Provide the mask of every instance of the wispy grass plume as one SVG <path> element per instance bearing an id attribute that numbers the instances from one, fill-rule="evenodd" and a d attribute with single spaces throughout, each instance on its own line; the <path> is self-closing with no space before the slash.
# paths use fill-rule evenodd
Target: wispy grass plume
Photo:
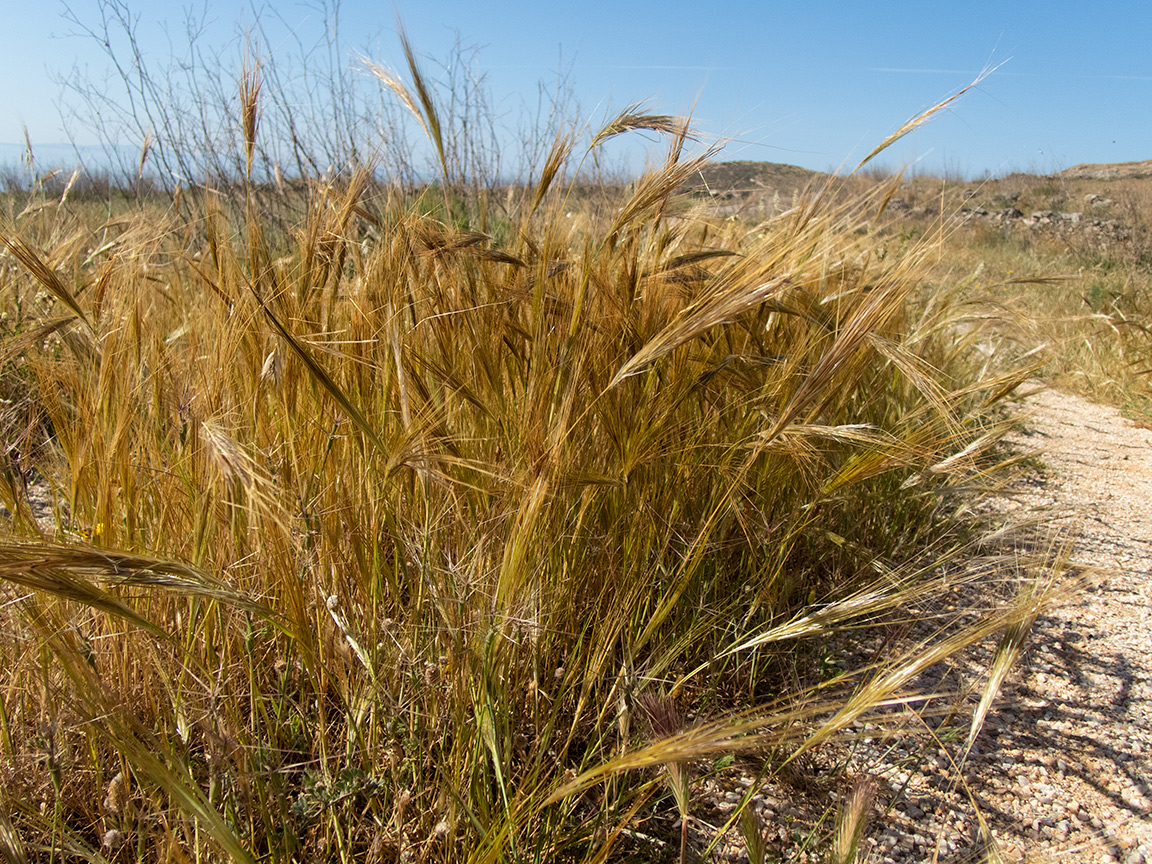
<path id="1" fill-rule="evenodd" d="M 216 194 L 188 191 L 194 219 L 145 210 L 60 231 L 60 221 L 27 217 L 5 227 L 0 310 L 8 312 L 0 386 L 22 430 L 0 460 L 0 486 L 12 516 L 0 525 L 0 799 L 0 849 L 11 859 L 52 847 L 146 860 L 609 861 L 645 830 L 688 856 L 697 759 L 770 752 L 776 767 L 831 742 L 855 721 L 918 705 L 915 681 L 930 665 L 1007 632 L 988 692 L 994 691 L 1044 596 L 897 639 L 877 663 L 823 678 L 809 665 L 815 649 L 925 608 L 982 533 L 973 497 L 1012 465 L 995 447 L 1006 427 L 992 412 L 1026 373 L 985 370 L 980 325 L 942 289 L 924 301 L 933 247 L 926 241 L 881 250 L 871 222 L 888 186 L 855 195 L 831 182 L 763 223 L 728 219 L 681 191 L 710 155 L 689 156 L 687 123 L 631 105 L 595 134 L 553 134 L 532 185 L 495 191 L 463 183 L 451 143 L 467 135 L 403 38 L 408 82 L 374 64 L 369 70 L 417 119 L 435 149 L 442 182 L 423 188 L 384 187 L 365 165 L 310 183 L 255 183 L 260 101 L 277 99 L 270 57 L 242 76 L 243 208 Z M 666 138 L 664 159 L 628 187 L 590 184 L 582 169 L 608 137 L 650 130 Z M 131 820 L 100 806 L 114 777 L 130 778 Z M 844 814 L 843 860 L 861 833 L 864 793 Z M 677 804 L 679 836 L 654 814 L 665 781 Z M 276 220 L 259 204 L 277 194 Z"/>

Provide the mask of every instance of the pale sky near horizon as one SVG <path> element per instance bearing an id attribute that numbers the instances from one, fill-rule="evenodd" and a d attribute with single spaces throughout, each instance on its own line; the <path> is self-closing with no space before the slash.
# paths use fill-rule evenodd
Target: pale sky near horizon
<path id="1" fill-rule="evenodd" d="M 1152 159 L 1152 3 L 1074 3 L 1063 0 L 945 4 L 898 2 L 759 2 L 736 0 L 721 4 L 588 0 L 579 4 L 508 0 L 498 3 L 457 0 L 345 1 L 339 6 L 344 63 L 360 52 L 398 69 L 403 65 L 394 23 L 398 14 L 427 71 L 436 69 L 457 40 L 478 47 L 478 67 L 487 73 L 497 115 L 511 124 L 526 105 L 535 104 L 538 82 L 555 82 L 558 68 L 565 69 L 583 119 L 594 122 L 634 101 L 647 100 L 651 111 L 692 114 L 703 134 L 731 139 L 721 158 L 779 161 L 821 170 L 850 166 L 906 119 L 970 83 L 985 69 L 998 67 L 981 83 L 883 157 L 884 164 L 972 176 L 1021 170 L 1047 172 L 1082 163 Z M 93 39 L 76 36 L 59 0 L 31 4 L 2 0 L 10 5 L 5 50 L 0 53 L 0 142 L 22 142 L 24 123 L 35 146 L 69 140 L 60 120 L 58 75 L 78 64 L 97 80 L 106 63 Z M 259 14 L 284 43 L 317 41 L 324 25 L 321 1 L 265 4 L 218 0 L 187 5 L 129 0 L 128 5 L 141 15 L 139 38 L 153 61 L 163 61 L 182 25 L 184 7 L 203 11 L 209 24 L 201 44 L 239 57 L 241 32 Z M 98 21 L 99 0 L 71 0 L 71 9 L 84 22 Z M 85 128 L 71 128 L 77 143 L 87 143 Z"/>

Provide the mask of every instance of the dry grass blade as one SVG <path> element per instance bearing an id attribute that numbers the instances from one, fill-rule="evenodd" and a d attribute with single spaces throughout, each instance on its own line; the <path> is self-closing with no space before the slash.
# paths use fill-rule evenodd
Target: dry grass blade
<path id="1" fill-rule="evenodd" d="M 5 864 L 28 864 L 29 860 L 21 839 L 12 825 L 4 809 L 0 807 L 0 854 Z"/>
<path id="2" fill-rule="evenodd" d="M 273 619 L 276 614 L 262 603 L 182 562 L 106 550 L 89 549 L 39 542 L 0 541 L 0 579 L 51 593 L 64 598 L 77 601 L 128 619 L 157 635 L 163 635 L 162 631 L 102 589 L 98 583 L 118 587 L 160 588 L 182 594 L 207 597 Z"/>
<path id="3" fill-rule="evenodd" d="M 430 141 L 433 137 L 433 133 L 416 99 L 396 74 L 384 66 L 366 57 L 360 56 L 360 61 L 374 77 L 397 97 L 401 103 L 418 122 Z"/>
<path id="4" fill-rule="evenodd" d="M 1003 64 L 984 70 L 969 84 L 951 96 L 908 120 L 886 138 L 863 158 L 851 173 L 856 173 L 876 156 L 906 135 L 928 122 L 931 118 L 979 84 Z"/>
<path id="5" fill-rule="evenodd" d="M 631 131 L 652 131 L 672 136 L 684 134 L 687 124 L 686 118 L 667 115 L 643 113 L 643 103 L 633 103 L 625 108 L 615 117 L 607 123 L 594 135 L 590 147 L 594 148 L 610 138 Z"/>
<path id="6" fill-rule="evenodd" d="M 239 89 L 241 112 L 241 126 L 244 138 L 247 176 L 251 177 L 252 166 L 259 118 L 259 97 L 263 82 L 260 60 L 246 59 L 240 74 Z"/>
<path id="7" fill-rule="evenodd" d="M 741 314 L 788 288 L 792 277 L 785 275 L 748 285 L 738 284 L 725 288 L 698 301 L 681 312 L 675 320 L 650 340 L 620 368 L 608 385 L 609 389 L 631 376 L 641 373 L 655 362 L 708 330 L 731 321 Z"/>
<path id="8" fill-rule="evenodd" d="M 87 316 L 72 293 L 64 284 L 59 275 L 32 246 L 21 238 L 0 234 L 0 241 L 38 282 L 62 303 L 92 331 L 92 328 Z"/>
<path id="9" fill-rule="evenodd" d="M 964 753 L 970 752 L 996 697 L 1009 673 L 1022 653 L 1032 628 L 1042 611 L 1053 603 L 1054 595 L 1052 581 L 1048 578 L 1046 582 L 1031 581 L 1024 584 L 1015 601 L 1016 617 L 1005 629 L 995 650 L 980 701 L 973 715 Z M 1057 556 L 1057 561 L 1066 561 L 1069 549 Z"/>
<path id="10" fill-rule="evenodd" d="M 879 781 L 870 776 L 860 776 L 854 780 L 851 791 L 842 802 L 838 811 L 830 859 L 831 864 L 856 864 L 858 847 L 867 823 L 872 804 L 880 787 Z"/>
<path id="11" fill-rule="evenodd" d="M 181 811 L 192 816 L 198 824 L 228 855 L 230 860 L 239 864 L 256 864 L 256 859 L 239 838 L 225 817 L 218 811 L 200 788 L 194 784 L 188 774 L 173 767 L 181 764 L 178 754 L 170 754 L 167 759 L 161 758 L 154 743 L 146 744 L 126 730 L 117 736 L 124 753 L 138 771 L 155 783 L 177 803 Z"/>
<path id="12" fill-rule="evenodd" d="M 300 358 L 311 375 L 337 402 L 341 408 L 373 445 L 379 454 L 387 458 L 389 453 L 382 440 L 361 412 L 351 401 L 343 391 L 311 355 L 307 348 L 290 332 L 273 312 L 257 297 L 257 301 L 265 316 L 283 338 L 295 355 Z"/>
<path id="13" fill-rule="evenodd" d="M 563 130 L 556 135 L 542 168 L 540 177 L 536 185 L 530 212 L 535 212 L 567 162 L 571 154 L 575 141 L 575 136 L 571 130 Z"/>

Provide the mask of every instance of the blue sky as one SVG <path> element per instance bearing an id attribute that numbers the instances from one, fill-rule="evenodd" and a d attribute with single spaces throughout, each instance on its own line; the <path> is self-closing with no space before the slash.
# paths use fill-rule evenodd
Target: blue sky
<path id="1" fill-rule="evenodd" d="M 1050 171 L 1079 163 L 1152 159 L 1152 3 L 972 2 L 957 4 L 875 2 L 639 2 L 592 0 L 580 3 L 460 0 L 398 0 L 388 3 L 345 0 L 339 10 L 347 63 L 357 51 L 398 69 L 402 63 L 394 22 L 398 13 L 431 78 L 457 39 L 479 48 L 478 67 L 486 71 L 498 116 L 511 125 L 527 105 L 535 104 L 538 82 L 555 82 L 558 68 L 566 70 L 583 120 L 593 122 L 633 101 L 648 100 L 650 108 L 671 114 L 694 110 L 695 123 L 705 135 L 731 139 L 723 158 L 764 159 L 823 169 L 850 166 L 904 120 L 969 83 L 988 66 L 999 68 L 936 119 L 885 154 L 884 163 L 974 176 L 1019 170 Z M 93 40 L 76 36 L 57 0 L 28 4 L 7 0 L 20 11 L 6 16 L 6 50 L 0 53 L 0 142 L 19 142 L 25 122 L 35 146 L 68 140 L 59 117 L 57 76 L 77 64 L 98 80 L 107 65 Z M 320 2 L 279 2 L 273 7 L 218 0 L 190 7 L 205 12 L 208 26 L 200 44 L 220 48 L 229 59 L 240 54 L 238 34 L 260 12 L 279 51 L 317 39 L 324 25 Z M 129 4 L 142 15 L 139 37 L 154 62 L 163 61 L 181 30 L 181 6 L 140 0 Z M 83 21 L 97 21 L 98 0 L 72 0 L 71 9 Z M 79 143 L 92 140 L 85 127 L 72 127 Z"/>

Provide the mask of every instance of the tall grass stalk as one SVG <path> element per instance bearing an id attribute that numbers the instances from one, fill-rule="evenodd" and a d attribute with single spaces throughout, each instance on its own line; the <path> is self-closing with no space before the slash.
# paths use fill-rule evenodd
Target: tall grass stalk
<path id="1" fill-rule="evenodd" d="M 5 226 L 0 302 L 27 310 L 4 374 L 29 397 L 27 452 L 10 453 L 4 498 L 28 514 L 27 484 L 46 487 L 56 509 L 11 520 L 1 551 L 0 695 L 11 756 L 0 767 L 5 854 L 82 840 L 94 849 L 113 827 L 141 859 L 518 861 L 607 860 L 655 794 L 649 772 L 671 765 L 685 851 L 693 760 L 723 752 L 805 752 L 857 719 L 915 699 L 909 688 L 925 666 L 1029 619 L 1030 605 L 1011 606 L 966 629 L 926 634 L 860 679 L 849 673 L 809 693 L 786 684 L 808 641 L 871 622 L 940 591 L 937 572 L 971 548 L 970 488 L 995 483 L 990 455 L 1003 428 L 988 412 L 1028 371 L 981 380 L 966 361 L 979 329 L 942 295 L 920 309 L 911 304 L 933 249 L 919 244 L 897 258 L 877 256 L 867 227 L 891 190 L 845 198 L 830 186 L 761 225 L 722 221 L 678 198 L 675 189 L 701 162 L 684 158 L 685 124 L 632 109 L 592 140 L 642 127 L 668 136 L 668 156 L 622 199 L 577 196 L 567 161 L 587 154 L 558 138 L 535 189 L 496 200 L 443 187 L 438 196 L 376 191 L 367 171 L 310 188 L 306 219 L 291 236 L 266 233 L 256 206 L 235 222 L 209 195 L 195 224 L 137 216 L 82 241 L 37 235 L 33 220 Z M 663 692 L 705 719 L 637 742 L 627 714 Z M 434 138 L 436 103 L 408 51 L 417 111 Z M 261 78 L 245 77 L 246 158 L 252 159 Z M 100 809 L 104 791 L 118 775 L 137 819 Z M 42 729 L 55 729 L 52 764 L 68 781 L 52 788 Z M 45 824 L 41 802 L 62 824 Z"/>

